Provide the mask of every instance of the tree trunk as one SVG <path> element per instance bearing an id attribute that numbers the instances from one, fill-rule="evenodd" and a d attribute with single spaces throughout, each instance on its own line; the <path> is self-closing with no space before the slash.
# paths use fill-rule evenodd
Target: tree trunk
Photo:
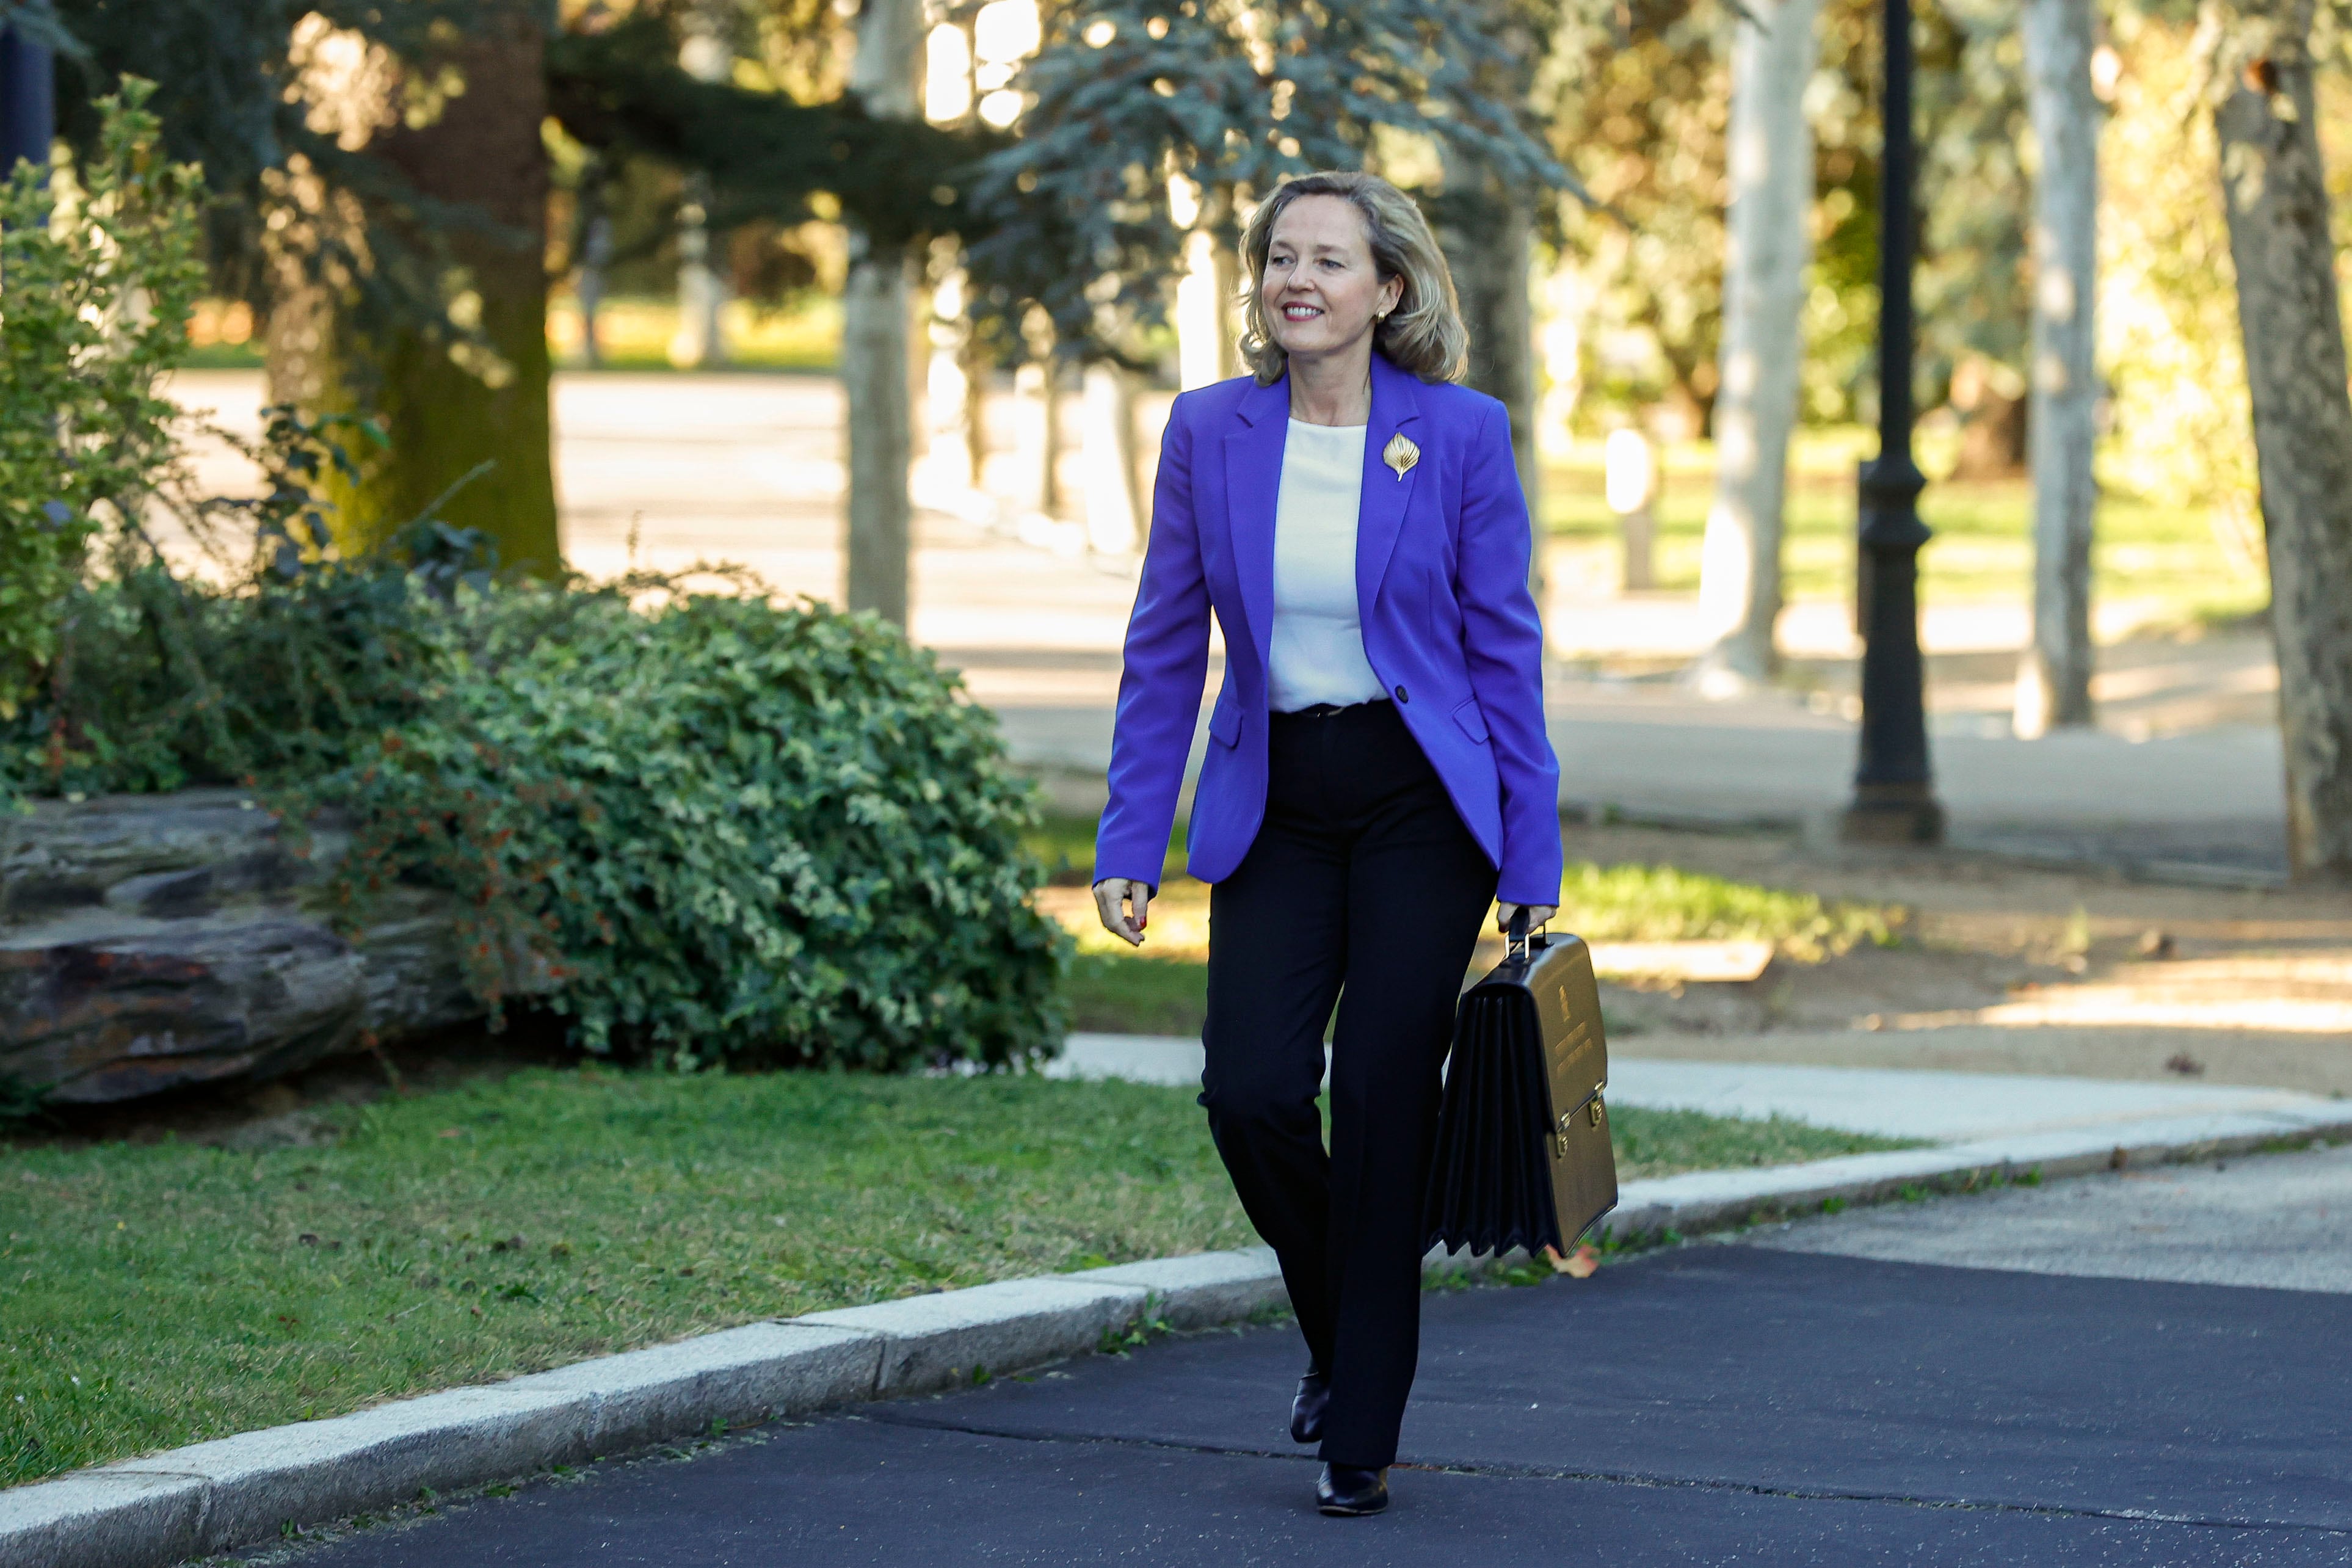
<path id="1" fill-rule="evenodd" d="M 1052 360 L 1027 362 L 1017 368 L 1014 380 L 1016 474 L 1013 500 L 1018 522 L 1051 521 L 1058 512 L 1060 502 L 1056 472 L 1061 445 L 1058 397 Z"/>
<path id="2" fill-rule="evenodd" d="M 950 260 L 920 314 L 917 349 L 923 391 L 921 414 L 923 451 L 919 466 L 921 488 L 936 492 L 938 500 L 925 499 L 923 504 L 960 511 L 969 510 L 981 469 L 973 452 L 973 414 L 980 394 L 979 385 L 968 373 L 970 329 L 965 317 L 965 274 L 959 261 Z"/>
<path id="3" fill-rule="evenodd" d="M 1179 384 L 1186 390 L 1234 377 L 1241 373 L 1238 348 L 1232 327 L 1231 308 L 1236 291 L 1238 263 L 1230 249 L 1218 244 L 1213 234 L 1202 226 L 1188 235 L 1185 247 L 1185 270 L 1176 288 L 1175 321 L 1179 342 Z"/>
<path id="4" fill-rule="evenodd" d="M 845 601 L 851 611 L 871 610 L 903 628 L 908 623 L 911 506 L 912 411 L 908 369 L 909 299 L 905 256 L 894 247 L 871 248 L 863 234 L 851 234 L 851 258 L 844 298 L 840 373 L 845 393 L 849 466 Z"/>
<path id="5" fill-rule="evenodd" d="M 909 318 L 909 258 L 901 247 L 879 244 L 863 233 L 852 232 L 845 298 L 840 373 L 846 398 L 849 458 L 845 601 L 850 610 L 871 610 L 902 627 L 908 625 L 910 532 L 909 468 L 913 452 Z M 857 47 L 849 85 L 869 113 L 878 118 L 914 119 L 919 115 L 925 38 L 923 0 L 866 0 L 859 20 Z"/>
<path id="6" fill-rule="evenodd" d="M 1776 668 L 1775 626 L 1781 602 L 1787 447 L 1796 415 L 1801 348 L 1801 321 L 1814 182 L 1812 141 L 1801 102 L 1819 55 L 1813 31 L 1820 0 L 1783 0 L 1750 5 L 1751 18 L 1736 22 L 1727 164 L 1729 187 L 1723 317 L 1713 423 L 1717 479 L 1702 546 L 1701 610 L 1714 642 L 1696 668 L 1701 687 L 1734 689 L 1769 679 Z"/>
<path id="7" fill-rule="evenodd" d="M 1133 374 L 1115 363 L 1097 362 L 1085 369 L 1082 399 L 1084 416 L 1081 454 L 1085 476 L 1083 495 L 1088 548 L 1096 553 L 1122 558 L 1138 552 L 1143 544 L 1136 468 Z"/>
<path id="8" fill-rule="evenodd" d="M 605 275 L 614 252 L 612 222 L 602 204 L 602 182 L 590 188 L 596 204 L 583 226 L 583 241 L 575 292 L 580 315 L 583 360 L 590 368 L 601 368 L 604 363 L 600 313 L 605 292 Z"/>
<path id="9" fill-rule="evenodd" d="M 974 490 L 985 492 L 989 453 L 988 404 L 994 365 L 979 333 L 972 331 L 967 320 L 959 339 L 958 363 L 965 391 L 961 436 L 965 450 L 965 461 Z"/>
<path id="10" fill-rule="evenodd" d="M 679 265 L 677 281 L 677 323 L 667 353 L 671 364 L 681 369 L 711 369 L 726 363 L 723 322 L 726 285 L 710 260 L 712 238 L 706 220 L 712 192 L 708 176 L 698 172 L 688 174 L 679 211 Z"/>
<path id="11" fill-rule="evenodd" d="M 1518 475 L 1531 524 L 1528 585 L 1540 616 L 1548 613 L 1547 534 L 1541 502 L 1541 460 L 1537 436 L 1537 348 L 1532 302 L 1534 216 L 1533 194 L 1509 184 L 1479 159 L 1450 148 L 1445 154 L 1444 206 L 1451 211 L 1437 234 L 1452 271 L 1469 341 L 1466 383 L 1505 405 Z M 1476 87 L 1490 102 L 1523 105 L 1530 101 L 1546 40 L 1528 24 L 1531 13 L 1505 0 L 1472 0 L 1505 52 L 1503 59 L 1476 67 Z"/>
<path id="12" fill-rule="evenodd" d="M 478 343 L 402 324 L 364 331 L 351 319 L 340 289 L 288 279 L 272 310 L 268 364 L 274 396 L 313 412 L 373 409 L 387 429 L 391 450 L 365 463 L 359 484 L 335 487 L 332 529 L 341 548 L 357 552 L 378 547 L 480 464 L 490 466 L 438 509 L 444 521 L 481 531 L 495 542 L 502 566 L 544 574 L 561 567 L 551 457 L 544 253 L 548 172 L 541 129 L 545 115 L 544 39 L 532 5 L 509 0 L 482 7 L 476 26 L 419 74 L 436 84 L 437 114 L 419 126 L 394 113 L 365 144 L 430 201 L 470 207 L 500 232 L 447 231 L 446 245 L 461 270 L 448 311 L 454 322 L 478 331 Z"/>
<path id="13" fill-rule="evenodd" d="M 713 239 L 707 222 L 713 192 L 708 174 L 696 171 L 688 173 L 679 211 L 679 266 L 677 282 L 677 323 L 667 353 L 671 363 L 679 368 L 706 369 L 724 365 L 726 359 L 722 315 L 727 294 L 726 281 L 710 262 Z M 679 65 L 687 73 L 704 83 L 723 83 L 731 76 L 732 56 L 711 7 L 698 4 L 687 15 L 687 36 L 679 51 Z"/>
<path id="14" fill-rule="evenodd" d="M 1952 403 L 1967 416 L 1961 426 L 1956 459 L 1948 479 L 1958 482 L 1978 482 L 2012 479 L 2031 472 L 2030 396 L 2021 382 L 2021 394 L 2012 397 L 1996 386 L 1980 385 L 1966 403 L 1956 395 Z"/>
<path id="15" fill-rule="evenodd" d="M 2032 638 L 2020 665 L 2012 724 L 2020 737 L 2036 738 L 2053 728 L 2088 725 L 2094 719 L 2090 688 L 2095 657 L 2090 624 L 2093 528 L 2096 495 L 2093 467 L 2097 386 L 2095 359 L 2098 109 L 2090 77 L 2095 20 L 2091 0 L 2025 0 L 2022 21 L 2032 117 L 2041 157 L 2032 241 L 2035 270 L 2028 447 L 2034 492 L 2034 574 Z"/>
<path id="16" fill-rule="evenodd" d="M 1540 458 L 1536 436 L 1536 350 L 1531 296 L 1533 216 L 1529 201 L 1522 193 L 1500 191 L 1498 184 L 1465 182 L 1472 192 L 1486 193 L 1476 221 L 1454 225 L 1443 235 L 1470 342 L 1466 384 L 1505 404 L 1520 479 L 1533 527 L 1528 582 L 1540 613 L 1547 606 L 1546 536 L 1542 521 Z M 1471 171 L 1466 159 L 1449 169 L 1449 184 Z"/>
<path id="17" fill-rule="evenodd" d="M 2273 622 L 2280 668 L 2290 867 L 2298 875 L 2352 880 L 2352 410 L 2308 42 L 2312 0 L 2237 10 L 2221 79 L 2236 84 L 2215 111 L 2227 218 L 2237 287 L 2273 590 Z"/>

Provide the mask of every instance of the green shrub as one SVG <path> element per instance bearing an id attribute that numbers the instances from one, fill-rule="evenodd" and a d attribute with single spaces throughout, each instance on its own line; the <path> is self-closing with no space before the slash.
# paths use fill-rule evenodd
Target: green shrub
<path id="1" fill-rule="evenodd" d="M 341 804 L 358 817 L 359 840 L 334 881 L 352 914 L 395 878 L 453 888 L 473 911 L 466 937 L 477 990 L 497 1002 L 519 962 L 551 961 L 558 984 L 548 996 L 586 1049 L 694 1065 L 835 1065 L 884 1070 L 956 1060 L 999 1064 L 1050 1053 L 1060 1036 L 1055 982 L 1062 936 L 1026 900 L 1042 870 L 1020 844 L 1035 816 L 1029 788 L 1006 768 L 992 717 L 963 700 L 954 680 L 887 625 L 814 605 L 779 606 L 751 594 L 685 595 L 642 583 L 594 592 L 523 586 L 460 594 L 429 615 L 439 674 L 422 719 L 384 734 L 306 798 Z"/>
<path id="2" fill-rule="evenodd" d="M 0 726 L 0 801 L 11 795 L 158 792 L 203 784 L 268 785 L 340 768 L 366 739 L 421 717 L 436 647 L 420 622 L 407 573 L 395 562 L 322 563 L 290 581 L 247 584 L 226 589 L 173 578 L 159 563 L 127 560 L 116 575 L 79 586 L 64 600 L 55 668 L 44 688 Z"/>
<path id="3" fill-rule="evenodd" d="M 816 605 L 779 607 L 751 593 L 688 595 L 652 578 L 605 589 L 467 584 L 442 597 L 400 562 L 322 560 L 284 581 L 267 572 L 234 590 L 184 583 L 145 566 L 77 592 L 62 651 L 69 678 L 0 727 L 0 795 L 153 790 L 244 782 L 297 823 L 331 805 L 354 819 L 357 841 L 328 886 L 347 925 L 364 922 L 373 895 L 398 880 L 461 893 L 469 980 L 495 1011 L 524 972 L 551 975 L 551 1005 L 586 1050 L 677 1064 L 837 1065 L 885 1071 L 959 1059 L 994 1065 L 1049 1053 L 1059 1037 L 1058 929 L 1027 904 L 1044 870 L 1022 840 L 1036 825 L 1030 788 L 1006 768 L 992 718 L 891 627 Z"/>
<path id="4" fill-rule="evenodd" d="M 235 442 L 263 472 L 258 494 L 235 498 L 167 497 L 227 582 L 180 576 L 141 530 L 117 528 L 106 535 L 102 574 L 75 584 L 58 605 L 52 662 L 41 687 L 12 712 L 0 710 L 0 803 L 14 795 L 156 792 L 199 784 L 272 785 L 335 771 L 374 736 L 422 716 L 440 647 L 420 619 L 432 600 L 447 601 L 460 585 L 489 586 L 496 553 L 478 531 L 451 528 L 429 508 L 372 555 L 349 559 L 335 552 L 318 485 L 329 470 L 356 471 L 341 442 L 346 433 L 382 442 L 373 423 L 346 414 L 311 419 L 283 405 L 268 408 L 262 440 Z M 246 564 L 231 575 L 236 551 Z"/>
<path id="5" fill-rule="evenodd" d="M 605 588 L 495 586 L 478 536 L 423 514 L 365 560 L 335 553 L 320 489 L 347 461 L 337 426 L 381 442 L 372 426 L 275 410 L 254 456 L 269 481 L 257 499 L 195 498 L 173 408 L 152 386 L 184 346 L 185 315 L 197 284 L 198 172 L 158 161 L 145 84 L 130 81 L 106 111 L 105 155 L 42 188 L 28 174 L 0 191 L 5 285 L 0 330 L 0 801 L 233 783 L 257 788 L 297 825 L 334 805 L 355 820 L 356 841 L 328 886 L 348 922 L 394 879 L 461 893 L 469 977 L 495 1016 L 521 973 L 588 1050 L 694 1066 L 1003 1064 L 1050 1053 L 1061 1032 L 1055 975 L 1065 938 L 1026 902 L 1043 870 L 1021 842 L 1035 821 L 1029 788 L 1007 771 L 993 723 L 927 655 L 874 619 L 773 605 L 750 587 L 693 596 L 652 578 Z M 177 576 L 142 527 L 159 510 L 193 527 L 229 581 L 211 584 Z"/>
<path id="6" fill-rule="evenodd" d="M 99 100 L 104 121 L 100 153 L 81 166 L 60 166 L 47 183 L 27 164 L 0 177 L 0 718 L 13 717 L 47 680 L 57 651 L 63 605 L 80 581 L 89 539 L 104 528 L 136 524 L 152 497 L 184 484 L 186 472 L 173 422 L 179 412 L 152 388 L 184 347 L 186 314 L 204 279 L 197 245 L 202 183 L 195 167 L 165 163 L 158 148 L 160 122 L 143 108 L 153 85 L 126 78 L 121 96 Z"/>

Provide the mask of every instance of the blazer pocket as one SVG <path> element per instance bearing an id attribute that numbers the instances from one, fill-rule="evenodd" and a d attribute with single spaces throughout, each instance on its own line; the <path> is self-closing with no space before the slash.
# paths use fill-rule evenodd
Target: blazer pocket
<path id="1" fill-rule="evenodd" d="M 1213 709 L 1209 722 L 1209 733 L 1213 739 L 1229 747 L 1237 746 L 1241 735 L 1243 720 L 1238 704 L 1221 699 Z"/>
<path id="2" fill-rule="evenodd" d="M 1489 742 L 1489 732 L 1477 700 L 1473 697 L 1453 710 L 1454 718 L 1473 741 L 1483 745 Z"/>

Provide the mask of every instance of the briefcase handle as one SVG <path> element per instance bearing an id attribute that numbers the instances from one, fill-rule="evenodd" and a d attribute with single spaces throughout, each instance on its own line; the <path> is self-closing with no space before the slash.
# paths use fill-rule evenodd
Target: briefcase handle
<path id="1" fill-rule="evenodd" d="M 1524 963 L 1528 959 L 1531 946 L 1531 939 L 1527 907 L 1522 905 L 1515 910 L 1507 928 L 1507 956 L 1510 961 Z"/>

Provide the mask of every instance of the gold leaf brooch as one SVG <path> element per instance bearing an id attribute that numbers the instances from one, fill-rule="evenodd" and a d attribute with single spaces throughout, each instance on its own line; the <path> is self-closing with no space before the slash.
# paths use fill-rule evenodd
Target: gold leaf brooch
<path id="1" fill-rule="evenodd" d="M 1418 446 L 1400 432 L 1392 437 L 1382 451 L 1382 461 L 1395 472 L 1399 481 L 1417 463 L 1419 456 Z"/>

